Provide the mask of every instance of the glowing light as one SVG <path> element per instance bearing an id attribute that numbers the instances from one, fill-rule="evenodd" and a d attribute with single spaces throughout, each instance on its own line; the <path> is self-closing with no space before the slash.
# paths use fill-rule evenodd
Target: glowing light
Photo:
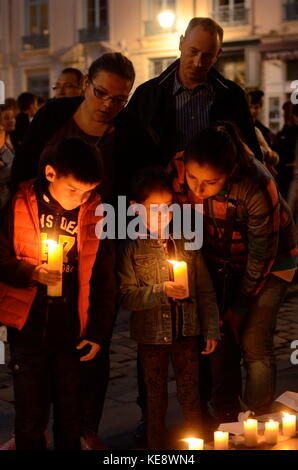
<path id="1" fill-rule="evenodd" d="M 169 28 L 173 26 L 175 19 L 175 15 L 172 11 L 168 10 L 161 12 L 158 16 L 158 20 L 161 27 L 165 28 Z"/>
<path id="2" fill-rule="evenodd" d="M 186 438 L 188 439 L 183 439 L 184 442 L 187 442 L 189 451 L 190 450 L 203 450 L 204 446 L 204 440 L 195 438 Z"/>

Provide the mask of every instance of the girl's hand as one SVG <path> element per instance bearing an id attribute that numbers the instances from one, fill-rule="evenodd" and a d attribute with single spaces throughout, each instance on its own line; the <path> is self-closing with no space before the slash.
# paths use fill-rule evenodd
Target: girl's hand
<path id="1" fill-rule="evenodd" d="M 38 266 L 34 269 L 34 270 L 32 274 L 32 280 L 48 286 L 53 286 L 57 284 L 58 282 L 62 281 L 62 273 L 57 270 L 54 270 L 50 268 L 47 264 L 43 264 Z"/>
<path id="2" fill-rule="evenodd" d="M 167 296 L 176 299 L 185 299 L 186 297 L 186 291 L 185 287 L 180 284 L 176 282 L 168 281 L 169 282 L 165 282 L 164 285 L 165 292 Z"/>
<path id="3" fill-rule="evenodd" d="M 215 351 L 218 341 L 217 339 L 209 339 L 206 341 L 206 345 L 204 351 L 201 352 L 202 355 L 205 355 L 213 353 Z"/>

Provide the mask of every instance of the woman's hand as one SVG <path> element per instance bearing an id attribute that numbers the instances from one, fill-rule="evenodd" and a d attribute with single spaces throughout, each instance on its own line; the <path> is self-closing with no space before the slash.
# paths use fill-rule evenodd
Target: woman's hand
<path id="1" fill-rule="evenodd" d="M 58 282 L 62 281 L 62 273 L 58 270 L 54 270 L 50 268 L 47 264 L 44 264 L 37 266 L 34 270 L 31 277 L 32 281 L 35 281 L 48 286 L 53 286 L 57 284 Z"/>
<path id="2" fill-rule="evenodd" d="M 186 290 L 184 286 L 176 282 L 170 281 L 166 282 L 165 281 L 164 286 L 165 292 L 167 296 L 176 299 L 185 299 L 186 297 Z"/>
<path id="3" fill-rule="evenodd" d="M 213 353 L 215 351 L 218 341 L 217 339 L 209 339 L 206 341 L 206 345 L 204 351 L 201 352 L 202 355 L 205 355 Z"/>

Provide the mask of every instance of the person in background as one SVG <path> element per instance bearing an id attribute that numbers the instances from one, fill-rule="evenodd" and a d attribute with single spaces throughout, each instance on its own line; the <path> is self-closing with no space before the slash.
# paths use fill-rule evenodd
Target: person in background
<path id="1" fill-rule="evenodd" d="M 4 105 L 0 105 L 0 110 L 2 113 L 3 124 L 5 129 L 6 134 L 6 138 L 5 142 L 7 146 L 13 153 L 15 152 L 13 144 L 11 139 L 11 135 L 14 131 L 16 126 L 16 121 L 15 114 L 13 109 L 10 105 L 6 104 Z"/>
<path id="2" fill-rule="evenodd" d="M 83 74 L 79 69 L 73 68 L 65 68 L 61 73 L 58 78 L 57 82 L 55 84 L 52 88 L 55 93 L 55 98 L 60 98 L 82 96 L 83 94 L 83 78 L 84 78 Z"/>
<path id="3" fill-rule="evenodd" d="M 148 449 L 163 449 L 165 445 L 165 420 L 168 398 L 167 388 L 169 360 L 173 363 L 177 388 L 177 396 L 184 419 L 184 436 L 200 436 L 203 430 L 203 424 L 201 416 L 198 381 L 199 375 L 199 349 L 198 334 L 204 335 L 205 343 L 203 354 L 213 354 L 219 337 L 218 320 L 218 309 L 212 283 L 201 252 L 197 250 L 185 250 L 185 237 L 177 239 L 171 226 L 172 212 L 168 218 L 158 214 L 158 222 L 152 222 L 150 212 L 153 205 L 158 205 L 159 209 L 164 205 L 171 206 L 173 199 L 173 192 L 168 175 L 162 167 L 148 167 L 135 174 L 131 190 L 131 204 L 142 204 L 146 212 L 146 220 L 142 221 L 145 236 L 125 242 L 119 257 L 118 269 L 120 288 L 120 303 L 124 309 L 132 310 L 131 325 L 131 336 L 138 344 L 139 357 L 144 376 L 146 399 L 145 423 Z M 173 280 L 168 259 L 183 261 L 187 262 L 189 286 L 189 301 L 184 303 L 180 300 L 187 298 L 186 287 Z M 170 237 L 163 236 L 167 225 L 169 229 Z"/>
<path id="4" fill-rule="evenodd" d="M 3 114 L 5 113 L 0 109 L 0 209 L 4 207 L 10 197 L 10 176 L 11 170 L 14 154 L 8 146 L 6 142 L 6 128 Z"/>
<path id="5" fill-rule="evenodd" d="M 15 98 L 9 97 L 5 99 L 5 105 L 9 107 L 9 108 L 13 110 L 14 115 L 15 119 L 16 117 L 20 111 L 18 105 L 17 100 Z"/>
<path id="6" fill-rule="evenodd" d="M 270 129 L 260 122 L 259 118 L 263 107 L 263 102 L 264 92 L 260 90 L 250 91 L 248 95 L 250 111 L 253 119 L 254 125 L 260 130 L 264 137 L 269 147 L 273 147 L 276 142 L 276 136 L 272 133 Z"/>
<path id="7" fill-rule="evenodd" d="M 40 110 L 46 103 L 46 99 L 42 97 L 39 96 L 38 99 L 38 110 Z"/>
<path id="8" fill-rule="evenodd" d="M 297 140 L 298 140 L 298 104 L 292 106 L 292 119 L 287 121 L 289 122 L 284 125 L 283 129 L 277 134 L 277 144 L 276 148 L 280 157 L 280 161 L 277 170 L 278 174 L 276 179 L 282 196 L 286 199 L 290 198 L 292 201 L 293 193 L 290 197 L 289 190 L 291 182 L 295 176 L 293 172 L 295 164 Z M 293 124 L 290 124 L 291 120 Z"/>
<path id="9" fill-rule="evenodd" d="M 16 118 L 16 127 L 11 136 L 12 142 L 14 146 L 16 152 L 20 147 L 23 140 L 25 134 L 32 120 L 38 109 L 38 100 L 37 96 L 29 92 L 23 92 L 18 97 L 18 104 L 20 111 Z"/>

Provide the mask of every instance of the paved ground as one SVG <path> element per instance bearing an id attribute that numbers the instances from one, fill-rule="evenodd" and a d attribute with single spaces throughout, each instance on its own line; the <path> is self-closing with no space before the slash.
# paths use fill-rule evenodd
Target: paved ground
<path id="1" fill-rule="evenodd" d="M 100 428 L 100 436 L 109 447 L 116 449 L 128 449 L 134 447 L 133 432 L 140 417 L 140 413 L 135 401 L 137 393 L 136 364 L 136 344 L 130 340 L 128 326 L 129 312 L 124 311 L 119 314 L 112 341 L 111 356 L 111 375 L 104 412 Z M 298 391 L 298 366 L 291 365 L 290 358 L 292 351 L 291 342 L 298 339 L 298 281 L 291 286 L 286 299 L 279 313 L 275 338 L 276 353 L 278 368 L 277 395 L 287 390 Z M 10 373 L 6 366 L 0 365 L 0 443 L 5 442 L 11 435 L 13 428 L 13 393 Z M 180 417 L 175 396 L 175 385 L 171 369 L 169 375 L 169 397 L 168 420 L 169 427 L 179 425 Z"/>

